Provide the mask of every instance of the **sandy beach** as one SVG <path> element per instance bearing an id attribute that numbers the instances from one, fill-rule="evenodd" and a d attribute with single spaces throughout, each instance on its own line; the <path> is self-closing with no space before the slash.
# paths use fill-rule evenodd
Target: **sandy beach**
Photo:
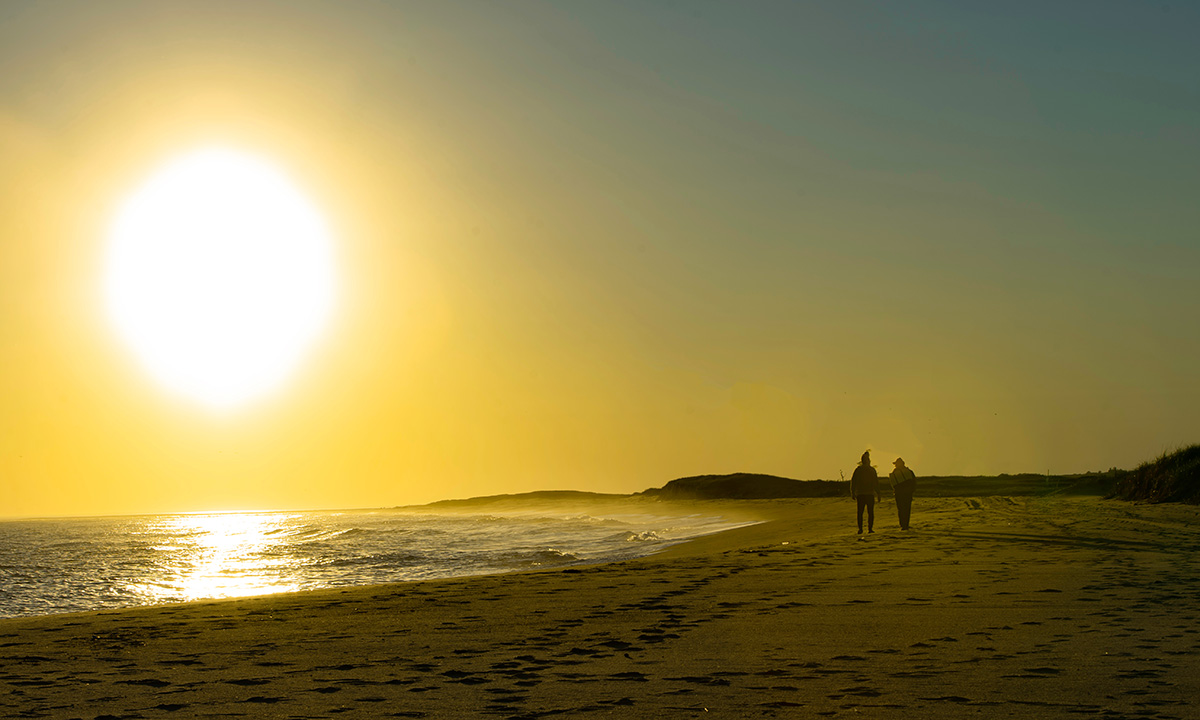
<path id="1" fill-rule="evenodd" d="M 1200 680 L 1200 507 L 1133 504 L 1090 497 L 917 498 L 911 532 L 900 532 L 890 500 L 881 504 L 876 534 L 857 539 L 849 498 L 775 501 L 713 501 L 702 505 L 762 517 L 766 522 L 693 541 L 642 560 L 537 572 L 0 621 L 0 716 L 16 718 L 309 718 L 614 716 L 619 717 L 857 717 L 900 718 L 1195 717 Z"/>

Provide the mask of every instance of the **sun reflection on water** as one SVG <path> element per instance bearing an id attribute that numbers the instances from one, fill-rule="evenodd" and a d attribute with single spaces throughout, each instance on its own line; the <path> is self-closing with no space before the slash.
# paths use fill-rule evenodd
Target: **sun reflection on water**
<path id="1" fill-rule="evenodd" d="M 158 583 L 141 585 L 137 592 L 157 601 L 182 601 L 250 596 L 295 591 L 301 587 L 289 577 L 294 561 L 286 549 L 290 516 L 282 514 L 259 514 L 222 513 L 216 514 L 177 516 L 164 519 L 156 529 L 174 538 L 172 546 L 159 549 L 166 551 Z"/>

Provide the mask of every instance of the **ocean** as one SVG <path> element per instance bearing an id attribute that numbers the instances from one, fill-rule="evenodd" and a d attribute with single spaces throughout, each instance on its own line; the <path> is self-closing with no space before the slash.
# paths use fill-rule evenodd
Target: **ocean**
<path id="1" fill-rule="evenodd" d="M 626 559 L 647 555 L 686 539 L 746 524 L 714 515 L 673 516 L 642 513 L 575 514 L 550 512 L 458 513 L 382 509 L 354 511 L 222 513 L 0 521 L 0 617 L 19 617 L 265 594 L 506 572 Z"/>

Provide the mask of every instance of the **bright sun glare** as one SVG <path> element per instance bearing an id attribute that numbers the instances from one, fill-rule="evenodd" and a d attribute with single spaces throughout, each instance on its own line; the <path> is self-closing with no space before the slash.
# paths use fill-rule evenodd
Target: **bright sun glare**
<path id="1" fill-rule="evenodd" d="M 332 310 L 335 284 L 331 235 L 321 214 L 281 171 L 260 157 L 222 148 L 206 148 L 175 158 L 150 178 L 120 206 L 111 228 L 105 279 L 106 308 L 119 333 L 154 377 L 169 389 L 215 408 L 230 408 L 278 388 L 325 326 Z"/>

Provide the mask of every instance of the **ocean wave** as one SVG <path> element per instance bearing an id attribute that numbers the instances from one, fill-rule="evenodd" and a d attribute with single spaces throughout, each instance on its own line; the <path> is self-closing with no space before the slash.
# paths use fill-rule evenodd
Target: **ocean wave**
<path id="1" fill-rule="evenodd" d="M 561 551 L 551 548 L 539 550 L 526 554 L 520 556 L 521 561 L 531 566 L 558 565 L 571 563 L 581 561 L 580 557 L 574 553 Z"/>
<path id="2" fill-rule="evenodd" d="M 629 524 L 627 522 L 619 519 L 607 517 L 600 517 L 585 514 L 581 515 L 564 517 L 558 519 L 573 522 L 577 522 L 600 526 L 624 526 Z"/>
<path id="3" fill-rule="evenodd" d="M 612 539 L 627 542 L 660 542 L 664 539 L 657 531 L 651 530 L 639 531 L 641 532 L 632 531 L 628 531 L 612 536 Z"/>
<path id="4" fill-rule="evenodd" d="M 369 534 L 375 532 L 369 529 L 355 526 L 346 528 L 331 528 L 326 525 L 305 524 L 298 526 L 274 528 L 263 533 L 266 537 L 294 542 L 316 542 L 335 539 L 341 537 L 354 537 Z"/>
<path id="5" fill-rule="evenodd" d="M 313 567 L 336 568 L 346 568 L 370 566 L 375 567 L 410 567 L 427 563 L 429 557 L 409 552 L 392 552 L 371 555 L 345 556 L 325 558 L 313 563 Z"/>

